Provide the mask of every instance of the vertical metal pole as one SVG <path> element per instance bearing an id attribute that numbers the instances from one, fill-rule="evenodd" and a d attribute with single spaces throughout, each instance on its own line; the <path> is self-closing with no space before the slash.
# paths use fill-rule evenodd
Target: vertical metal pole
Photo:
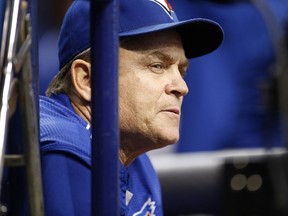
<path id="1" fill-rule="evenodd" d="M 9 99 L 11 91 L 11 84 L 14 74 L 13 58 L 15 54 L 18 36 L 19 26 L 20 8 L 20 4 L 21 0 L 12 0 L 10 5 L 11 9 L 11 16 L 9 20 L 12 19 L 8 29 L 5 30 L 8 37 L 6 42 L 7 50 L 3 49 L 6 55 L 3 64 L 3 77 L 2 77 L 0 90 L 2 98 L 1 97 L 0 122 L 0 182 L 2 182 L 4 163 L 4 157 L 6 146 L 7 132 L 8 128 L 9 110 Z M 1 69 L 2 71 L 2 64 Z"/>
<path id="2" fill-rule="evenodd" d="M 31 29 L 32 39 L 31 55 L 33 74 L 32 87 L 33 87 L 36 109 L 38 116 L 37 115 L 38 123 L 39 126 L 39 101 L 38 103 L 39 95 L 39 67 L 38 48 L 38 21 L 38 0 L 27 0 L 28 2 L 28 9 L 31 16 L 31 23 L 32 31 Z"/>
<path id="3" fill-rule="evenodd" d="M 92 120 L 93 123 L 92 128 L 92 215 L 96 215 L 115 216 L 119 215 L 119 183 L 118 166 L 119 162 L 118 155 L 119 138 L 118 117 L 118 0 L 91 0 L 91 20 L 92 68 Z"/>

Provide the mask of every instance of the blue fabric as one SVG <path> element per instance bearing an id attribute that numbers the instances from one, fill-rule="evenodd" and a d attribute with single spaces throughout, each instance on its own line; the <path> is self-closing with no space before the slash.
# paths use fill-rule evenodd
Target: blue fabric
<path id="1" fill-rule="evenodd" d="M 184 100 L 182 114 L 181 137 L 177 148 L 177 152 L 196 151 L 202 151 L 257 147 L 273 147 L 282 146 L 279 129 L 279 122 L 267 108 L 264 104 L 264 95 L 260 88 L 264 82 L 270 81 L 273 67 L 275 56 L 271 39 L 264 18 L 258 9 L 249 1 L 231 1 L 225 4 L 210 0 L 170 0 L 180 20 L 195 17 L 203 17 L 215 20 L 222 26 L 225 33 L 225 39 L 219 49 L 205 56 L 191 60 L 189 70 L 185 78 L 190 91 Z M 287 17 L 287 0 L 280 1 L 268 0 L 270 8 L 279 23 L 284 23 L 283 19 Z"/>
<path id="2" fill-rule="evenodd" d="M 41 152 L 45 210 L 45 215 L 86 216 L 91 215 L 91 145 L 91 132 L 85 121 L 77 115 L 74 112 L 67 96 L 63 94 L 49 98 L 40 96 L 40 132 Z M 158 177 L 149 159 L 146 154 L 141 154 L 127 169 L 120 163 L 120 216 L 145 215 L 149 214 L 163 216 L 162 209 L 161 192 Z"/>

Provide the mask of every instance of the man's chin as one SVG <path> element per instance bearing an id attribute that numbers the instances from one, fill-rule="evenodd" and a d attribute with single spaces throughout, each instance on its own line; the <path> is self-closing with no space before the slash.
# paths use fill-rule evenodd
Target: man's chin
<path id="1" fill-rule="evenodd" d="M 162 148 L 166 146 L 173 145 L 177 143 L 179 139 L 179 136 L 174 136 L 176 137 L 165 137 L 165 139 L 160 139 L 157 144 L 158 148 Z"/>

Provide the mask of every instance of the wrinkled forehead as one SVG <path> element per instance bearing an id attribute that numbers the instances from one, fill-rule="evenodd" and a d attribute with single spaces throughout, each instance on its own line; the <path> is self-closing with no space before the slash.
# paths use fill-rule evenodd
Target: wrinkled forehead
<path id="1" fill-rule="evenodd" d="M 154 49 L 175 46 L 180 48 L 184 50 L 183 47 L 181 39 L 179 33 L 174 30 L 165 30 L 167 31 L 162 31 L 148 34 L 144 35 L 122 38 L 120 41 L 120 46 L 123 48 L 134 51 L 138 51 L 140 50 L 142 51 Z"/>

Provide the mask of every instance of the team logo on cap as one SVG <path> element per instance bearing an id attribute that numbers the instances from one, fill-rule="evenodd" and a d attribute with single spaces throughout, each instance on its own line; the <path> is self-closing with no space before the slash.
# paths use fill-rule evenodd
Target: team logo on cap
<path id="1" fill-rule="evenodd" d="M 174 19 L 173 15 L 174 13 L 173 9 L 171 5 L 168 1 L 169 0 L 149 0 L 157 4 L 162 7 L 167 14 L 173 19 Z"/>

